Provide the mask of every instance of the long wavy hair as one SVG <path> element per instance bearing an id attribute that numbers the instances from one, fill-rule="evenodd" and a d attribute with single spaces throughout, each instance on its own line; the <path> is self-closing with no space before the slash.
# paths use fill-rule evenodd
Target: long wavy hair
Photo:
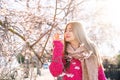
<path id="1" fill-rule="evenodd" d="M 90 56 L 94 56 L 96 58 L 95 62 L 97 65 L 101 64 L 101 60 L 98 54 L 98 52 L 95 45 L 94 44 L 87 36 L 83 27 L 81 23 L 79 22 L 70 22 L 66 25 L 65 32 L 69 24 L 71 26 L 73 33 L 74 37 L 75 35 L 75 40 L 76 38 L 78 42 L 79 40 L 80 45 L 82 43 L 84 43 L 85 48 L 89 51 L 92 51 L 94 53 Z M 68 54 L 66 50 L 67 46 L 68 42 L 67 43 L 64 36 L 64 52 L 63 50 L 64 55 L 68 55 L 69 53 Z M 66 59 L 65 58 L 66 61 L 65 68 L 69 67 L 70 62 Z"/>

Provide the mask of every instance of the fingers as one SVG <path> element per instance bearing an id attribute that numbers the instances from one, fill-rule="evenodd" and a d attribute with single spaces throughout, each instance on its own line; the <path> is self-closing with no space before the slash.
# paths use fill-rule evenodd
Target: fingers
<path id="1" fill-rule="evenodd" d="M 54 36 L 54 40 L 59 40 L 59 34 L 57 32 Z"/>
<path id="2" fill-rule="evenodd" d="M 54 36 L 54 40 L 59 40 L 59 33 L 56 33 Z"/>
<path id="3" fill-rule="evenodd" d="M 61 43 L 64 44 L 64 40 L 60 39 L 60 35 L 61 34 L 57 33 L 53 36 L 53 41 L 56 40 L 63 42 Z"/>

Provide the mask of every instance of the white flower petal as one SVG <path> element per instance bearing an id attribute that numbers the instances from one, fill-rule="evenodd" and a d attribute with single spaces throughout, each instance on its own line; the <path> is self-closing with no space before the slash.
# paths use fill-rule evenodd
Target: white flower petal
<path id="1" fill-rule="evenodd" d="M 79 70 L 81 68 L 78 66 L 76 66 L 75 69 Z"/>

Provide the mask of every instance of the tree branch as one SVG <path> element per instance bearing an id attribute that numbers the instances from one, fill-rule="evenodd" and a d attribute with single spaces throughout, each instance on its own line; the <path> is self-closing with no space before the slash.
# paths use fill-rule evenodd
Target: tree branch
<path id="1" fill-rule="evenodd" d="M 23 41 L 26 41 L 26 39 L 21 35 L 12 29 L 9 28 L 8 30 L 14 34 L 15 34 L 20 37 Z"/>
<path id="2" fill-rule="evenodd" d="M 55 23 L 51 26 L 53 27 L 50 29 L 50 34 L 49 34 L 45 44 L 41 53 L 40 55 L 41 57 L 44 53 L 45 48 L 47 44 L 52 31 L 54 27 L 58 25 L 55 25 Z M 56 19 L 57 7 L 57 0 L 56 1 L 55 10 L 53 22 L 55 22 Z"/>
<path id="3" fill-rule="evenodd" d="M 57 10 L 57 0 L 56 1 L 55 10 L 54 17 L 53 21 L 55 22 Z"/>

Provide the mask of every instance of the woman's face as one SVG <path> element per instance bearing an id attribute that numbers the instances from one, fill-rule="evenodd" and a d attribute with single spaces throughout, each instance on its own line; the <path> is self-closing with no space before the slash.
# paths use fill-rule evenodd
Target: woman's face
<path id="1" fill-rule="evenodd" d="M 64 35 L 65 41 L 70 42 L 75 40 L 75 35 L 74 37 L 73 31 L 71 25 L 68 25 L 65 31 Z"/>

